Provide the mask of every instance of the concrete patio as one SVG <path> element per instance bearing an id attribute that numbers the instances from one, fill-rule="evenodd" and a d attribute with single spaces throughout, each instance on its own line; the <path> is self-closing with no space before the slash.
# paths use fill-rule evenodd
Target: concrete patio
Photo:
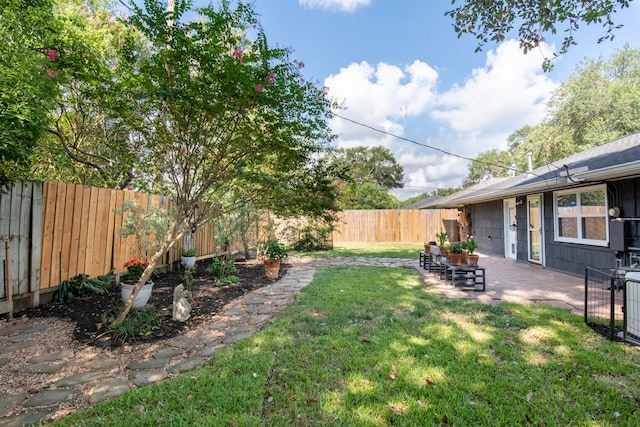
<path id="1" fill-rule="evenodd" d="M 549 270 L 544 268 L 495 256 L 480 253 L 479 265 L 486 268 L 486 292 L 475 291 L 471 288 L 461 287 L 453 287 L 435 275 L 418 266 L 419 270 L 423 271 L 427 282 L 437 288 L 440 293 L 450 298 L 468 298 L 477 300 L 484 303 L 495 303 L 503 301 L 522 303 L 545 303 L 565 308 L 576 314 L 584 314 L 584 278 Z"/>

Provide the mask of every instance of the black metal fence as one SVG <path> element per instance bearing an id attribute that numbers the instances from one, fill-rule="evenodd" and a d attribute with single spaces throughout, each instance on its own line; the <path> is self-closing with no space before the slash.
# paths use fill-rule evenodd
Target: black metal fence
<path id="1" fill-rule="evenodd" d="M 586 267 L 585 272 L 585 306 L 584 317 L 585 323 L 604 332 L 609 339 L 613 340 L 617 338 L 622 338 L 624 331 L 624 291 L 625 283 L 624 274 L 620 274 L 620 270 L 615 268 L 608 268 Z"/>

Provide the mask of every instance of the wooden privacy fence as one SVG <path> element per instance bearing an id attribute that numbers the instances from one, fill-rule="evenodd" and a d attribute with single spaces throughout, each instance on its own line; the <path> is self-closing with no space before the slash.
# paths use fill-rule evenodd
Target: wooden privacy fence
<path id="1" fill-rule="evenodd" d="M 333 235 L 333 243 L 346 242 L 424 242 L 436 240 L 435 234 L 445 229 L 451 235 L 457 231 L 458 209 L 394 209 L 392 210 L 351 210 L 341 212 Z"/>
<path id="2" fill-rule="evenodd" d="M 10 313 L 16 309 L 39 305 L 41 293 L 50 299 L 60 283 L 79 274 L 86 274 L 93 277 L 113 271 L 117 273 L 122 272 L 125 261 L 134 257 L 142 257 L 135 236 L 122 237 L 118 234 L 128 214 L 117 214 L 126 200 L 137 200 L 142 207 L 153 211 L 171 208 L 173 202 L 170 197 L 52 182 L 17 182 L 0 194 L 0 314 Z M 341 212 L 333 237 L 333 242 L 423 242 L 435 239 L 435 233 L 445 228 L 451 235 L 453 229 L 457 230 L 457 209 L 442 210 L 358 210 Z M 215 230 L 213 224 L 209 223 L 198 228 L 189 238 L 199 257 L 213 256 L 216 249 Z M 163 265 L 171 265 L 180 259 L 182 248 L 181 242 L 164 255 Z M 273 220 L 263 214 L 249 245 L 254 246 L 261 235 L 261 225 Z M 228 242 L 235 247 L 237 242 Z"/>
<path id="3" fill-rule="evenodd" d="M 123 265 L 126 260 L 135 257 L 141 257 L 135 236 L 120 237 L 119 232 L 127 215 L 116 214 L 114 210 L 121 210 L 124 200 L 137 200 L 142 207 L 154 210 L 170 208 L 173 202 L 169 197 L 125 191 L 51 182 L 17 182 L 0 195 L 0 265 L 0 313 L 13 312 L 14 305 L 11 297 L 23 307 L 38 305 L 41 292 L 54 289 L 65 280 L 83 273 L 93 277 L 107 273 L 112 270 L 116 273 L 124 271 Z M 191 247 L 195 247 L 199 256 L 214 254 L 215 247 L 215 235 L 212 224 L 204 224 L 191 235 Z M 171 264 L 180 259 L 182 248 L 181 243 L 172 248 L 165 256 L 163 264 Z"/>

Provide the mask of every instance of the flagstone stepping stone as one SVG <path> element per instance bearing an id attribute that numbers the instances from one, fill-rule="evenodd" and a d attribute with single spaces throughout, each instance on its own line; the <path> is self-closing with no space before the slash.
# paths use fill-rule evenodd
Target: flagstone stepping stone
<path id="1" fill-rule="evenodd" d="M 131 374 L 130 379 L 136 386 L 142 386 L 158 382 L 163 380 L 169 377 L 161 371 L 155 370 L 139 370 Z"/>
<path id="2" fill-rule="evenodd" d="M 31 362 L 36 363 L 42 362 L 57 361 L 64 361 L 70 359 L 74 356 L 74 352 L 71 350 L 63 350 L 41 355 L 31 359 Z"/>
<path id="3" fill-rule="evenodd" d="M 226 346 L 225 344 L 220 343 L 218 344 L 205 346 L 202 350 L 199 351 L 198 355 L 204 357 L 209 357 Z"/>
<path id="4" fill-rule="evenodd" d="M 67 388 L 72 387 L 79 384 L 82 384 L 99 379 L 105 377 L 101 372 L 93 371 L 89 371 L 87 372 L 77 374 L 58 380 L 51 384 L 52 388 Z"/>
<path id="5" fill-rule="evenodd" d="M 183 349 L 192 347 L 197 344 L 196 343 L 193 339 L 186 337 L 178 337 L 178 338 L 171 340 L 168 344 L 168 345 L 179 348 Z"/>
<path id="6" fill-rule="evenodd" d="M 277 308 L 271 305 L 264 305 L 262 306 L 251 306 L 247 307 L 246 311 L 249 313 L 265 314 L 269 314 L 277 312 Z"/>
<path id="7" fill-rule="evenodd" d="M 66 362 L 43 362 L 41 363 L 29 364 L 19 368 L 19 371 L 27 373 L 53 373 L 57 372 L 64 366 Z"/>
<path id="8" fill-rule="evenodd" d="M 221 330 L 225 330 L 229 328 L 229 323 L 227 322 L 221 321 L 217 321 L 208 326 L 208 329 L 220 331 Z"/>
<path id="9" fill-rule="evenodd" d="M 29 395 L 26 393 L 20 393 L 15 395 L 11 395 L 0 398 L 0 414 L 4 414 L 19 403 L 26 399 Z"/>
<path id="10" fill-rule="evenodd" d="M 95 359 L 88 362 L 83 365 L 83 367 L 96 370 L 109 371 L 119 367 L 120 365 L 120 361 L 115 359 L 109 358 L 102 359 Z"/>
<path id="11" fill-rule="evenodd" d="M 167 370 L 168 372 L 173 373 L 180 373 L 192 370 L 200 366 L 203 361 L 201 357 L 194 356 L 182 360 L 171 366 Z"/>
<path id="12" fill-rule="evenodd" d="M 24 404 L 25 407 L 35 407 L 52 405 L 61 403 L 65 401 L 74 399 L 83 395 L 82 391 L 74 389 L 51 389 L 40 391 L 25 403 Z"/>
<path id="13" fill-rule="evenodd" d="M 0 354 L 4 354 L 11 353 L 15 351 L 30 347 L 34 344 L 27 341 L 23 342 L 17 343 L 16 344 L 6 345 L 2 345 L 0 349 Z"/>
<path id="14" fill-rule="evenodd" d="M 162 358 L 152 358 L 154 359 L 149 359 L 131 363 L 126 366 L 128 369 L 135 370 L 145 370 L 150 369 L 161 368 L 165 367 L 168 362 L 168 359 Z"/>
<path id="15" fill-rule="evenodd" d="M 254 328 L 250 326 L 237 326 L 235 327 L 230 329 L 226 332 L 226 336 L 233 335 L 245 332 L 251 332 L 255 329 Z"/>
<path id="16" fill-rule="evenodd" d="M 240 333 L 238 334 L 225 337 L 222 342 L 225 344 L 229 344 L 237 342 L 245 338 L 247 338 L 253 335 L 252 333 L 247 332 L 245 333 Z"/>
<path id="17" fill-rule="evenodd" d="M 184 353 L 183 349 L 177 348 L 165 348 L 157 351 L 153 354 L 153 357 L 159 359 L 166 359 L 170 358 L 174 356 L 181 355 Z"/>
<path id="18" fill-rule="evenodd" d="M 0 419 L 0 427 L 19 427 L 37 425 L 42 421 L 44 423 L 48 423 L 51 417 L 58 408 L 57 405 L 53 407 L 45 408 L 40 408 L 21 413 L 17 415 Z"/>
<path id="19" fill-rule="evenodd" d="M 102 382 L 95 387 L 90 394 L 89 401 L 93 404 L 108 398 L 116 397 L 131 390 L 131 388 L 126 380 L 119 378 L 111 378 Z"/>
<path id="20" fill-rule="evenodd" d="M 3 341 L 7 341 L 13 343 L 18 343 L 23 342 L 32 341 L 34 337 L 31 335 L 23 334 L 7 337 L 4 338 Z"/>
<path id="21" fill-rule="evenodd" d="M 224 316 L 234 316 L 243 314 L 245 312 L 241 309 L 239 308 L 230 308 L 223 313 Z"/>
<path id="22" fill-rule="evenodd" d="M 269 319 L 272 316 L 264 315 L 255 315 L 250 317 L 248 323 L 252 324 L 253 325 L 259 324 Z"/>
<path id="23" fill-rule="evenodd" d="M 220 341 L 221 337 L 224 336 L 224 333 L 220 331 L 211 331 L 213 332 L 204 333 L 197 336 L 194 338 L 199 342 L 205 344 L 209 344 L 213 342 L 217 342 Z"/>
<path id="24" fill-rule="evenodd" d="M 42 324 L 41 325 L 37 325 L 31 328 L 26 331 L 25 332 L 30 334 L 42 331 L 48 328 L 48 325 Z"/>

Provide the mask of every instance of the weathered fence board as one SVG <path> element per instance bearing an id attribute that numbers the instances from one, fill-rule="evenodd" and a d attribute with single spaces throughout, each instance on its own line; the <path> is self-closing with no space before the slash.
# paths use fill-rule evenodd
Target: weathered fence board
<path id="1" fill-rule="evenodd" d="M 431 210 L 433 209 L 416 210 L 403 209 L 395 210 L 353 210 L 341 212 L 333 236 L 334 243 L 347 242 L 425 242 L 435 240 L 435 234 L 444 229 L 443 220 L 458 220 L 458 211 L 454 209 Z"/>
<path id="2" fill-rule="evenodd" d="M 17 182 L 6 188 L 0 195 L 0 240 L 2 244 L 0 248 L 0 301 L 8 298 L 9 288 L 14 297 L 29 293 L 34 287 L 33 278 L 39 279 L 41 239 L 42 187 L 42 183 Z M 10 263 L 7 262 L 6 246 L 8 242 Z M 38 240 L 37 244 L 30 244 L 34 236 Z M 8 282 L 7 277 L 10 269 L 11 283 Z M 33 261 L 35 253 L 37 261 Z M 12 307 L 10 303 L 5 307 Z"/>

